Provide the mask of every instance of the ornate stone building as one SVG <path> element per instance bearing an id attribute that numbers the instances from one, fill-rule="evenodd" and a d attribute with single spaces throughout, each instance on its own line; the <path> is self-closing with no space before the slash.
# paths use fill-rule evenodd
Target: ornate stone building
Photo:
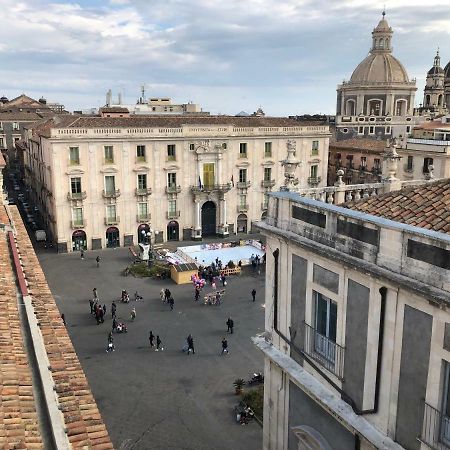
<path id="1" fill-rule="evenodd" d="M 393 31 L 386 20 L 384 12 L 382 18 L 372 33 L 372 47 L 368 55 L 354 70 L 349 81 L 344 81 L 337 89 L 337 106 L 336 123 L 337 139 L 340 140 L 360 136 L 370 137 L 389 138 L 409 134 L 412 128 L 414 105 L 414 97 L 417 89 L 415 80 L 410 80 L 406 70 L 402 64 L 392 53 L 392 42 Z"/>

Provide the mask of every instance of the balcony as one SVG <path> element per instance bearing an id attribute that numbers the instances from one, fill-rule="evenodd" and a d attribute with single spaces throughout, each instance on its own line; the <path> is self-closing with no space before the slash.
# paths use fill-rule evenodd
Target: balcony
<path id="1" fill-rule="evenodd" d="M 105 217 L 105 225 L 116 225 L 120 222 L 120 218 L 117 216 L 113 217 Z"/>
<path id="2" fill-rule="evenodd" d="M 433 407 L 424 402 L 423 417 L 422 431 L 419 437 L 419 440 L 427 445 L 434 450 L 450 450 L 450 416 L 449 418 Z"/>
<path id="3" fill-rule="evenodd" d="M 167 194 L 171 194 L 180 193 L 181 191 L 181 186 L 179 185 L 168 185 L 170 186 L 166 186 L 165 191 Z"/>
<path id="4" fill-rule="evenodd" d="M 247 204 L 243 204 L 241 205 L 237 205 L 237 212 L 240 213 L 244 213 L 248 211 L 249 209 L 249 205 Z"/>
<path id="5" fill-rule="evenodd" d="M 136 159 L 136 163 L 145 163 L 146 161 L 146 156 L 137 156 Z"/>
<path id="6" fill-rule="evenodd" d="M 367 165 L 360 165 L 359 168 L 360 171 L 363 172 L 367 171 Z"/>
<path id="7" fill-rule="evenodd" d="M 414 166 L 412 165 L 405 164 L 404 167 L 404 172 L 408 173 L 412 173 L 414 170 Z"/>
<path id="8" fill-rule="evenodd" d="M 305 334 L 304 351 L 306 354 L 339 378 L 339 379 L 343 379 L 344 360 L 344 348 L 325 336 L 321 334 L 314 328 L 304 322 Z"/>
<path id="9" fill-rule="evenodd" d="M 103 192 L 102 194 L 104 198 L 116 198 L 120 196 L 121 195 L 120 190 L 116 189 L 118 190 L 113 190 L 109 191 L 103 190 Z"/>
<path id="10" fill-rule="evenodd" d="M 321 177 L 308 177 L 308 185 L 311 186 L 315 187 L 319 185 L 321 181 Z"/>
<path id="11" fill-rule="evenodd" d="M 382 173 L 381 167 L 374 166 L 371 171 L 373 174 L 378 175 Z"/>
<path id="12" fill-rule="evenodd" d="M 135 191 L 135 195 L 138 196 L 147 196 L 152 194 L 152 189 L 150 188 L 136 188 Z"/>
<path id="13" fill-rule="evenodd" d="M 79 220 L 72 220 L 71 223 L 71 228 L 73 229 L 77 229 L 86 227 L 86 221 L 83 219 Z"/>
<path id="14" fill-rule="evenodd" d="M 202 185 L 201 187 L 198 185 L 192 185 L 190 188 L 192 193 L 196 193 L 205 192 L 207 193 L 216 191 L 218 192 L 225 193 L 231 190 L 232 186 L 230 182 L 225 184 L 224 184 Z"/>
<path id="15" fill-rule="evenodd" d="M 264 188 L 273 188 L 271 187 L 275 186 L 275 180 L 264 180 L 261 182 L 261 186 Z"/>
<path id="16" fill-rule="evenodd" d="M 86 199 L 87 195 L 85 191 L 81 192 L 75 193 L 72 192 L 69 192 L 67 196 L 68 201 L 84 200 Z"/>
<path id="17" fill-rule="evenodd" d="M 114 159 L 112 158 L 104 158 L 103 161 L 103 165 L 109 165 L 114 164 Z"/>
<path id="18" fill-rule="evenodd" d="M 176 219 L 180 217 L 180 211 L 167 211 L 167 219 L 170 220 Z"/>
<path id="19" fill-rule="evenodd" d="M 249 181 L 240 181 L 236 183 L 236 187 L 239 189 L 246 189 L 250 187 L 251 186 L 251 182 Z"/>
<path id="20" fill-rule="evenodd" d="M 136 221 L 140 223 L 145 223 L 150 221 L 151 219 L 151 214 L 149 213 L 145 213 L 147 214 L 138 214 L 136 217 Z"/>
<path id="21" fill-rule="evenodd" d="M 354 169 L 354 163 L 352 162 L 347 162 L 346 166 L 348 170 L 349 169 Z"/>

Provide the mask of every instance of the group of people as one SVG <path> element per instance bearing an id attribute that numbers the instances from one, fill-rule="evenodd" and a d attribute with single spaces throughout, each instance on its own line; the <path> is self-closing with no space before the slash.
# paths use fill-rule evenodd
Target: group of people
<path id="1" fill-rule="evenodd" d="M 170 305 L 170 310 L 173 311 L 174 307 L 174 299 L 169 289 L 167 288 L 163 289 L 161 289 L 160 294 L 161 301 L 168 303 L 169 307 Z"/>
<path id="2" fill-rule="evenodd" d="M 93 297 L 90 301 L 90 313 L 95 317 L 97 324 L 104 323 L 104 319 L 106 315 L 106 306 L 105 304 L 101 305 L 98 296 L 97 290 L 95 287 L 93 290 Z"/>

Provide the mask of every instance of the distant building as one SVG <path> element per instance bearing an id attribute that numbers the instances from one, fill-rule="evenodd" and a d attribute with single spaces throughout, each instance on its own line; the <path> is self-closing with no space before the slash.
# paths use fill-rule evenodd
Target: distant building
<path id="1" fill-rule="evenodd" d="M 201 116 L 182 115 L 172 116 L 132 116 L 126 117 L 63 116 L 31 127 L 25 139 L 25 179 L 44 218 L 47 232 L 57 243 L 60 251 L 67 251 L 132 245 L 141 241 L 143 231 L 154 230 L 156 242 L 198 239 L 210 235 L 227 236 L 233 233 L 249 233 L 254 222 L 261 220 L 267 208 L 267 193 L 282 186 L 286 169 L 283 161 L 287 153 L 299 164 L 303 182 L 297 187 L 324 186 L 326 182 L 329 127 L 316 122 L 302 123 L 286 118 L 265 117 Z"/>
<path id="2" fill-rule="evenodd" d="M 383 140 L 388 138 L 409 135 L 414 123 L 414 99 L 417 88 L 415 80 L 410 81 L 406 70 L 400 61 L 392 55 L 392 42 L 393 31 L 386 20 L 384 12 L 382 18 L 372 33 L 372 47 L 368 56 L 354 70 L 349 81 L 345 81 L 337 87 L 337 107 L 336 120 L 337 140 L 347 139 L 357 137 L 377 137 Z"/>
<path id="3" fill-rule="evenodd" d="M 131 116 L 129 110 L 125 107 L 121 107 L 117 106 L 115 107 L 103 107 L 99 109 L 99 113 L 101 117 L 127 117 Z"/>

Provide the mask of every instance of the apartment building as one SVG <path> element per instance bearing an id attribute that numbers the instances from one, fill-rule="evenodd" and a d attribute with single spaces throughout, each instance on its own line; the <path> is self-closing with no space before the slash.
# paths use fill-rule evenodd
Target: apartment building
<path id="1" fill-rule="evenodd" d="M 329 127 L 320 123 L 302 123 L 286 118 L 214 116 L 195 117 L 183 116 L 78 117 L 68 116 L 48 120 L 30 128 L 25 139 L 25 181 L 31 188 L 49 234 L 58 245 L 60 251 L 133 245 L 152 229 L 156 243 L 168 240 L 199 240 L 208 235 L 227 236 L 231 233 L 248 233 L 252 224 L 265 216 L 269 192 L 282 186 L 284 181 L 282 161 L 287 156 L 287 148 L 295 149 L 295 157 L 300 161 L 299 176 L 305 181 L 301 187 L 326 185 Z"/>

